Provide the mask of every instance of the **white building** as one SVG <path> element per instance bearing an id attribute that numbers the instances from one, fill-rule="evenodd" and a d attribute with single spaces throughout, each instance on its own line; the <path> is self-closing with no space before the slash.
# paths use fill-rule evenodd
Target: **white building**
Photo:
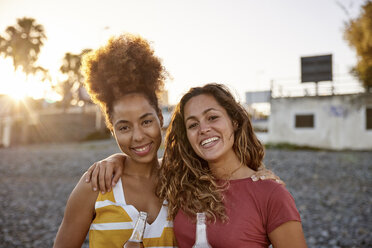
<path id="1" fill-rule="evenodd" d="M 360 150 L 372 150 L 372 93 L 362 93 L 358 94 L 317 96 L 289 97 L 271 98 L 271 113 L 269 119 L 269 124 L 267 142 L 274 143 L 286 143 L 303 146 L 307 146 L 339 150 L 345 149 Z"/>

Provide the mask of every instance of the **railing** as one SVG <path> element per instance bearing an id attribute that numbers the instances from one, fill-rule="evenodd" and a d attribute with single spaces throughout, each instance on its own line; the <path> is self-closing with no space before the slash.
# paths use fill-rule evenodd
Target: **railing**
<path id="1" fill-rule="evenodd" d="M 362 85 L 356 79 L 349 75 L 341 75 L 339 76 L 334 76 L 334 80 L 331 82 L 307 83 L 301 83 L 299 79 L 294 78 L 284 79 L 277 79 L 272 81 L 271 88 L 271 95 L 273 98 L 284 97 L 293 97 L 314 96 L 318 95 L 322 96 L 327 95 L 354 94 L 366 92 Z"/>

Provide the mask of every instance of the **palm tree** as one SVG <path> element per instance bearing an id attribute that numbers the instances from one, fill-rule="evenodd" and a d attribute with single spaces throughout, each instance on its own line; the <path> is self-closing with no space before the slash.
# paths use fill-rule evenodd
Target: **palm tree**
<path id="1" fill-rule="evenodd" d="M 35 19 L 26 17 L 17 19 L 17 25 L 7 27 L 5 32 L 7 36 L 3 37 L 0 36 L 0 55 L 12 58 L 15 71 L 21 66 L 23 72 L 27 75 L 31 74 L 35 74 L 36 72 L 40 72 L 44 75 L 47 75 L 47 70 L 39 66 L 35 65 L 39 55 L 41 47 L 43 46 L 46 39 L 44 28 L 42 25 L 36 23 Z"/>
<path id="2" fill-rule="evenodd" d="M 5 31 L 6 36 L 2 37 L 0 35 L 0 56 L 9 57 L 13 60 L 14 72 L 20 67 L 26 76 L 40 72 L 42 75 L 44 80 L 49 78 L 48 71 L 42 67 L 35 64 L 37 60 L 42 46 L 43 46 L 46 39 L 44 28 L 42 25 L 36 23 L 35 19 L 26 17 L 17 19 L 16 25 L 7 27 Z M 26 143 L 28 138 L 28 125 L 22 125 L 21 143 Z M 29 114 L 28 111 L 23 111 L 24 118 L 29 118 Z"/>
<path id="3" fill-rule="evenodd" d="M 80 70 L 81 62 L 83 55 L 91 51 L 91 49 L 85 49 L 79 54 L 66 53 L 63 59 L 63 63 L 59 70 L 63 73 L 67 75 L 67 79 L 65 81 L 61 82 L 59 86 L 59 90 L 63 97 L 62 103 L 65 110 L 68 107 L 72 99 L 82 100 L 80 94 L 84 79 L 82 74 Z"/>

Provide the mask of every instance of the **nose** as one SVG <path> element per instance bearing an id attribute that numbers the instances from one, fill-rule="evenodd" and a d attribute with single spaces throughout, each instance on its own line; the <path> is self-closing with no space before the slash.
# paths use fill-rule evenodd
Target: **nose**
<path id="1" fill-rule="evenodd" d="M 203 134 L 208 133 L 211 129 L 209 125 L 207 124 L 209 123 L 200 122 L 200 133 Z"/>
<path id="2" fill-rule="evenodd" d="M 143 131 L 142 132 L 141 128 L 138 127 L 134 127 L 133 132 L 133 140 L 138 142 L 143 140 L 144 136 Z"/>

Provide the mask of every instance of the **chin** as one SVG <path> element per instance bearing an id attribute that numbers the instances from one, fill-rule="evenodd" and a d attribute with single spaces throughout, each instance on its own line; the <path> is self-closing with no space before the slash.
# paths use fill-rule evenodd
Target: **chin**
<path id="1" fill-rule="evenodd" d="M 219 156 L 200 156 L 200 157 L 209 163 L 212 162 L 217 161 L 219 158 Z"/>
<path id="2" fill-rule="evenodd" d="M 204 154 L 201 156 L 200 157 L 209 163 L 216 162 L 224 158 L 223 153 L 217 153 L 213 154 Z"/>
<path id="3" fill-rule="evenodd" d="M 150 163 L 154 161 L 155 160 L 157 160 L 157 154 L 148 154 L 148 155 L 141 157 L 135 156 L 131 157 L 134 158 L 132 159 L 139 163 Z"/>

